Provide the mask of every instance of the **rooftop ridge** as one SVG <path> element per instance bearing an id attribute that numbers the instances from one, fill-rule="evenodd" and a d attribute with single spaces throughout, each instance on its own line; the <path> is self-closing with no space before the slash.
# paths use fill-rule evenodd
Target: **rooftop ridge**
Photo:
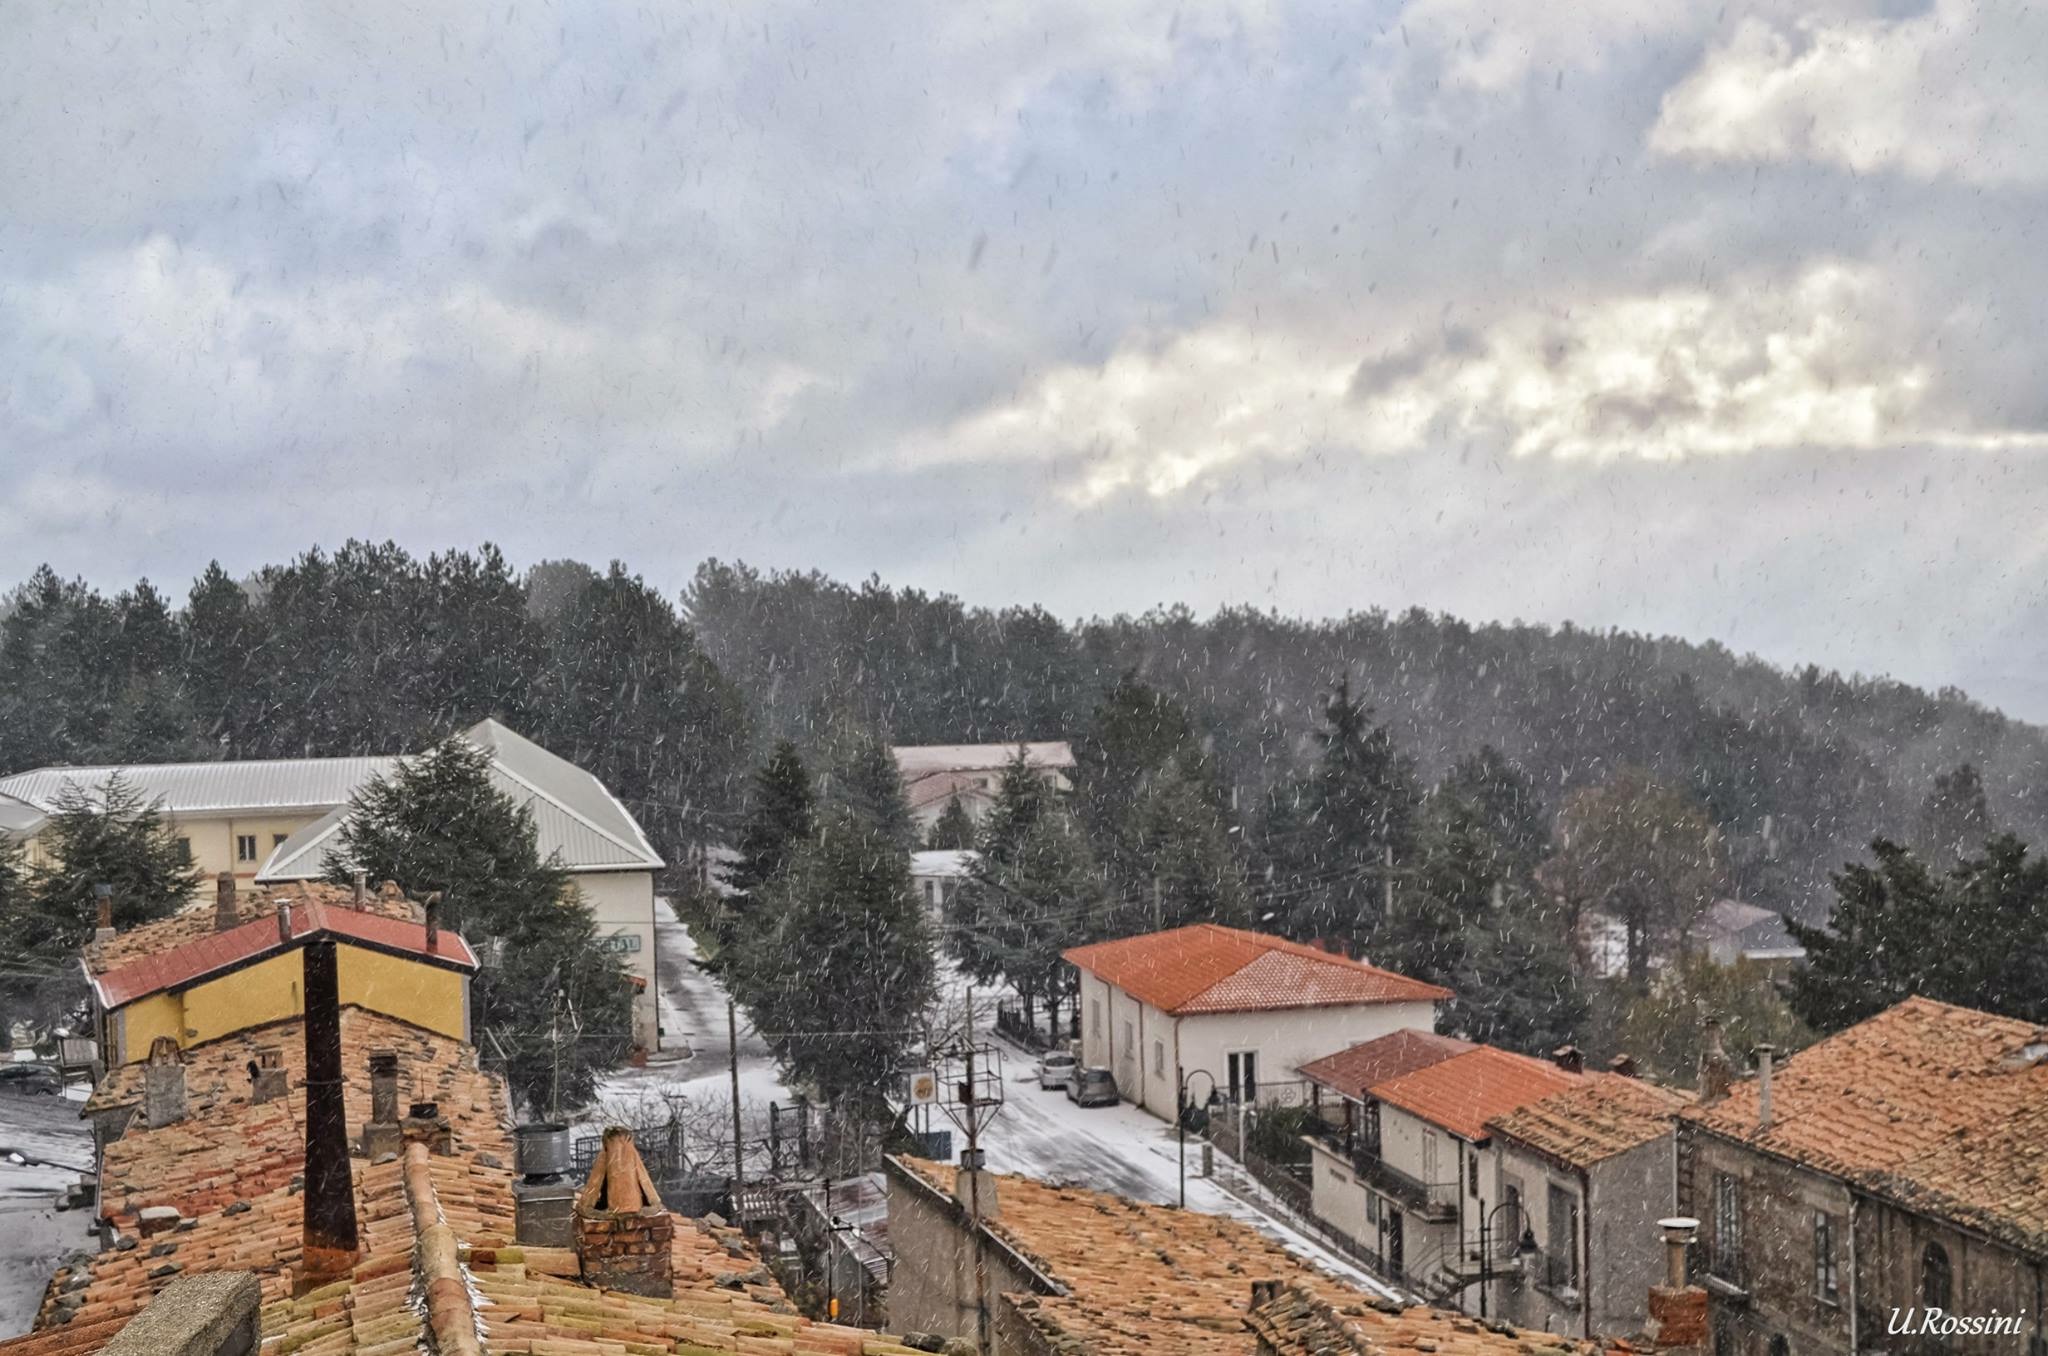
<path id="1" fill-rule="evenodd" d="M 478 1319 L 468 1277 L 460 1259 L 455 1232 L 442 1211 L 432 1177 L 430 1152 L 426 1143 L 417 1139 L 407 1144 L 402 1165 L 403 1184 L 413 1222 L 415 1239 L 415 1271 L 424 1295 L 428 1326 L 440 1356 L 482 1356 Z"/>

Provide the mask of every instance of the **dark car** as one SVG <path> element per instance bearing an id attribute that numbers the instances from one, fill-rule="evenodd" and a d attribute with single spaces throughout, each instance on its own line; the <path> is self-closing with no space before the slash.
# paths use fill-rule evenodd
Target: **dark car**
<path id="1" fill-rule="evenodd" d="M 55 1095 L 62 1091 L 62 1080 L 57 1070 L 49 1065 L 27 1062 L 0 1063 L 0 1090 L 23 1095 Z"/>
<path id="2" fill-rule="evenodd" d="M 1076 1068 L 1066 1084 L 1066 1094 L 1069 1099 L 1084 1107 L 1115 1105 L 1120 1099 L 1120 1095 L 1111 1071 L 1105 1068 Z"/>

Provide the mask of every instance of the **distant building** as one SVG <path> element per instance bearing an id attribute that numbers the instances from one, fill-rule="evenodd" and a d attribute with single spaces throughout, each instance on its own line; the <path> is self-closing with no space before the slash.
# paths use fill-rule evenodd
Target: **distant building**
<path id="1" fill-rule="evenodd" d="M 1270 935 L 1209 924 L 1196 925 L 1070 949 L 1063 957 L 1078 970 L 1082 1063 L 1111 1070 L 1124 1098 L 1170 1120 L 1175 1117 L 1181 1081 L 1187 1079 L 1189 1099 L 1200 1104 L 1214 1091 L 1234 1101 L 1271 1100 L 1275 1087 L 1296 1088 L 1297 1068 L 1334 1044 L 1367 1040 L 1396 1031 L 1432 1029 L 1438 1004 L 1454 996 L 1447 989 Z"/>
<path id="2" fill-rule="evenodd" d="M 204 874 L 207 890 L 222 871 L 244 884 L 286 884 L 324 879 L 352 796 L 375 778 L 391 774 L 399 760 L 388 756 L 86 767 L 48 767 L 0 779 L 0 831 L 28 842 L 32 861 L 40 854 L 38 837 L 67 785 L 95 792 L 117 773 L 147 801 L 159 803 L 189 858 Z M 598 779 L 492 719 L 464 730 L 463 737 L 491 755 L 491 778 L 496 788 L 533 813 L 541 855 L 556 855 L 590 908 L 604 944 L 621 954 L 639 989 L 634 1008 L 635 1041 L 651 1050 L 658 1045 L 658 982 L 654 941 L 654 875 L 665 865 L 629 812 Z"/>
<path id="3" fill-rule="evenodd" d="M 893 749 L 910 808 L 922 835 L 928 835 L 933 824 L 945 813 L 948 803 L 956 799 L 977 824 L 994 803 L 1003 772 L 1022 748 L 1026 761 L 1052 788 L 1064 792 L 1072 789 L 1070 774 L 1075 764 L 1070 745 L 1062 740 L 1005 744 L 899 746 Z"/>
<path id="4" fill-rule="evenodd" d="M 2011 1353 L 2048 1351 L 2044 1279 L 2048 1274 L 2048 1033 L 2032 1024 L 1914 997 L 1774 1065 L 1767 1059 L 1724 1094 L 1705 1076 L 1702 1101 L 1679 1119 L 1679 1211 L 1702 1220 L 1700 1266 L 1710 1296 L 1713 1351 L 1731 1356 L 1779 1356 L 1783 1353 Z M 1893 1318 L 1930 1312 L 2018 1320 L 2010 1333 L 1891 1333 Z"/>
<path id="5" fill-rule="evenodd" d="M 1745 960 L 1776 969 L 1786 968 L 1805 960 L 1805 949 L 1791 936 L 1781 913 L 1733 899 L 1716 900 L 1693 930 L 1693 942 L 1717 962 L 1725 965 Z"/>
<path id="6" fill-rule="evenodd" d="M 929 850 L 911 854 L 911 871 L 913 886 L 927 911 L 936 918 L 970 875 L 979 854 L 970 850 Z"/>

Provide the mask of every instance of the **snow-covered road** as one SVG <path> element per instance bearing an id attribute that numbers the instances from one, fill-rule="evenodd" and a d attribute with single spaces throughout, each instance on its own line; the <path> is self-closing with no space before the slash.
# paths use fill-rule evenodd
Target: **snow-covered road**
<path id="1" fill-rule="evenodd" d="M 92 1140 L 86 1124 L 78 1118 L 80 1099 L 0 1093 L 0 1340 L 27 1331 L 50 1275 L 63 1253 L 93 1245 L 87 1230 L 91 1211 L 59 1212 L 54 1208 L 57 1197 L 93 1164 Z"/>

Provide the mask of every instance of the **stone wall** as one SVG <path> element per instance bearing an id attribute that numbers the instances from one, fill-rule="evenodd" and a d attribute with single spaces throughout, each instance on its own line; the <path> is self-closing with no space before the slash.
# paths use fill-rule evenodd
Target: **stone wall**
<path id="1" fill-rule="evenodd" d="M 928 1333 L 947 1339 L 977 1340 L 977 1324 L 974 1254 L 966 1209 L 957 1201 L 893 1159 L 884 1160 L 889 1199 L 890 1243 L 895 1256 L 887 1302 L 891 1326 L 902 1334 Z M 1015 1314 L 1005 1314 L 1000 1297 L 1007 1293 L 1032 1294 L 1056 1293 L 1052 1283 L 1002 1242 L 985 1236 L 982 1250 L 994 1356 L 1036 1356 L 1037 1342 L 1033 1330 Z"/>

